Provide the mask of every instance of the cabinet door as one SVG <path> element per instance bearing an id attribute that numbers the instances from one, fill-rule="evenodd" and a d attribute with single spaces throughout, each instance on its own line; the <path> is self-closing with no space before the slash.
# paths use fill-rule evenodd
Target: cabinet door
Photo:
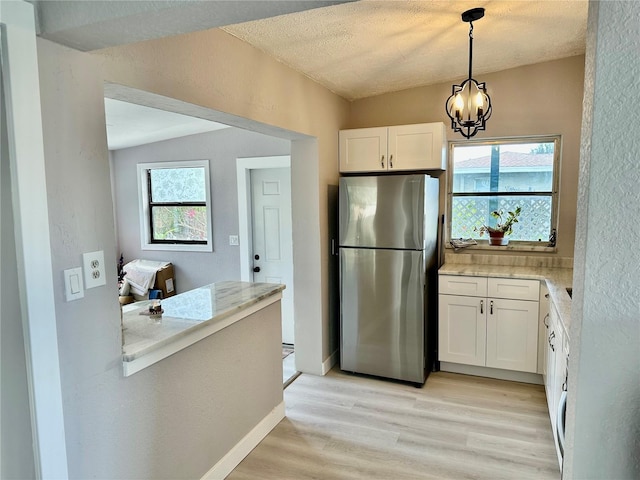
<path id="1" fill-rule="evenodd" d="M 538 327 L 539 331 L 538 336 L 538 371 L 536 372 L 543 376 L 543 381 L 546 381 L 546 377 L 547 345 L 548 345 L 546 341 L 548 333 L 549 317 L 549 293 L 545 283 L 543 281 L 540 286 L 539 315 L 539 323 Z"/>
<path id="2" fill-rule="evenodd" d="M 567 372 L 567 358 L 565 353 L 563 350 L 563 329 L 556 324 L 556 336 L 554 340 L 554 348 L 555 360 L 554 369 L 555 369 L 553 381 L 553 401 L 554 417 L 557 416 L 557 411 Z M 558 425 L 556 423 L 554 418 L 554 425 Z"/>
<path id="3" fill-rule="evenodd" d="M 486 299 L 482 298 L 450 295 L 439 295 L 439 345 L 438 349 L 440 361 L 481 366 L 485 366 L 486 324 Z"/>
<path id="4" fill-rule="evenodd" d="M 538 321 L 538 302 L 488 298 L 487 330 L 487 357 L 486 366 L 496 368 L 536 373 L 537 369 Z"/>
<path id="5" fill-rule="evenodd" d="M 388 138 L 389 170 L 427 170 L 431 169 L 446 170 L 446 145 L 444 123 L 435 123 L 395 126 L 389 127 Z"/>
<path id="6" fill-rule="evenodd" d="M 550 302 L 550 306 L 549 327 L 547 341 L 547 365 L 546 369 L 547 373 L 545 384 L 548 405 L 554 438 L 556 434 L 556 425 L 557 405 L 559 398 L 559 393 L 557 392 L 558 376 L 558 363 L 560 363 L 560 354 L 562 347 L 562 331 L 559 327 L 559 318 L 553 302 Z"/>
<path id="7" fill-rule="evenodd" d="M 378 128 L 370 128 L 343 130 L 339 132 L 339 164 L 341 172 L 367 172 L 386 171 L 388 166 L 387 149 L 387 127 L 380 127 Z"/>

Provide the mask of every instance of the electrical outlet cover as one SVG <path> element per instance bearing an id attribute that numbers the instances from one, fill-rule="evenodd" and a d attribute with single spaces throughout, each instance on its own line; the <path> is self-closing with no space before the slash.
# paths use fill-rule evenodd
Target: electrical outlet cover
<path id="1" fill-rule="evenodd" d="M 85 288 L 87 289 L 101 286 L 106 284 L 106 274 L 104 262 L 104 251 L 97 251 L 83 254 Z"/>

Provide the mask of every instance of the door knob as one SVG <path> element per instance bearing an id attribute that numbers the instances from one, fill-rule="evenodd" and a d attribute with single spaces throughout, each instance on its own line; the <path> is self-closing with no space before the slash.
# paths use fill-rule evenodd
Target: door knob
<path id="1" fill-rule="evenodd" d="M 260 267 L 258 266 L 257 266 L 253 268 L 253 272 L 257 273 L 261 271 Z"/>

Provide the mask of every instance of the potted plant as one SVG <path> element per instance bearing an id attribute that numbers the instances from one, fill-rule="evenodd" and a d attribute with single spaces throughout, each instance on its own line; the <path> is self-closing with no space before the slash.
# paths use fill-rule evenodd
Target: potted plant
<path id="1" fill-rule="evenodd" d="M 518 223 L 518 218 L 521 213 L 521 207 L 518 206 L 514 211 L 508 211 L 505 219 L 503 210 L 493 211 L 489 214 L 498 221 L 494 227 L 483 225 L 479 228 L 474 228 L 474 231 L 479 231 L 479 235 L 482 236 L 486 231 L 489 235 L 489 245 L 502 246 L 507 245 L 509 241 L 508 237 L 506 237 L 512 233 L 512 227 L 514 223 Z"/>

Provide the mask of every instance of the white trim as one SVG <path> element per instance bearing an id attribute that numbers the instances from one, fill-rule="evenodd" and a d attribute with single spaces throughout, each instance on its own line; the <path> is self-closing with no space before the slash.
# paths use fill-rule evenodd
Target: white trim
<path id="1" fill-rule="evenodd" d="M 251 209 L 250 170 L 254 169 L 273 168 L 291 168 L 291 156 L 270 156 L 268 157 L 257 157 L 237 158 L 237 184 L 238 196 L 239 230 L 240 264 L 241 281 L 253 281 L 253 277 L 251 269 L 252 263 L 251 257 L 252 253 Z"/>
<path id="2" fill-rule="evenodd" d="M 445 362 L 440 362 L 440 370 L 442 371 L 498 379 L 533 384 L 544 385 L 542 375 L 535 373 L 515 371 L 499 369 L 494 368 L 460 364 Z"/>
<path id="3" fill-rule="evenodd" d="M 226 478 L 243 460 L 278 424 L 281 420 L 285 418 L 285 403 L 281 402 L 218 462 L 202 477 L 202 480 L 217 480 Z"/>
<path id="4" fill-rule="evenodd" d="M 137 352 L 130 356 L 135 357 L 127 361 L 127 355 L 123 355 L 123 372 L 125 377 L 130 376 L 170 356 L 219 331 L 276 302 L 281 300 L 282 296 L 281 291 L 254 304 L 223 319 L 202 326 L 194 331 L 187 332 L 185 335 L 177 335 L 175 339 L 171 343 L 154 348 L 153 344 L 145 351 Z"/>
<path id="5" fill-rule="evenodd" d="M 209 160 L 204 160 L 191 160 L 147 163 L 141 163 L 137 164 L 138 193 L 139 207 L 140 235 L 141 250 L 204 252 L 213 252 L 212 215 L 212 207 L 210 189 L 210 179 Z M 173 244 L 163 244 L 151 243 L 151 234 L 148 221 L 149 217 L 148 187 L 146 179 L 145 171 L 149 169 L 172 168 L 189 168 L 192 167 L 201 167 L 205 169 L 205 181 L 207 213 L 207 243 L 203 245 Z"/>
<path id="6" fill-rule="evenodd" d="M 457 192 L 453 192 L 454 176 L 456 172 L 453 163 L 453 152 L 456 147 L 486 145 L 544 143 L 554 143 L 554 151 L 552 173 L 552 188 L 551 192 L 539 190 L 532 192 L 523 192 L 534 194 L 531 196 L 546 195 L 551 197 L 551 206 L 550 228 L 560 232 L 559 218 L 561 161 L 562 153 L 562 134 L 549 134 L 517 137 L 481 138 L 477 139 L 455 140 L 448 142 L 448 175 L 446 181 L 445 212 L 447 219 L 443 234 L 445 246 L 448 246 L 451 239 L 452 229 L 452 210 L 453 198 Z M 542 250 L 536 241 L 513 241 L 519 243 L 517 250 L 526 251 L 536 251 L 555 252 L 556 248 Z M 478 196 L 489 198 L 491 196 L 498 197 L 508 197 L 510 192 L 478 192 Z M 546 242 L 538 242 L 541 244 Z"/>
<path id="7" fill-rule="evenodd" d="M 33 434 L 35 472 L 37 478 L 68 478 L 68 472 L 58 346 L 49 224 L 39 80 L 34 8 L 31 4 L 21 1 L 2 1 L 0 5 L 0 22 L 4 27 L 2 42 L 2 66 L 8 122 L 7 126 L 18 271 L 18 280 L 24 337 Z"/>
<path id="8" fill-rule="evenodd" d="M 333 366 L 337 364 L 339 359 L 339 355 L 340 351 L 337 349 L 323 362 L 322 367 L 322 375 L 326 375 L 333 367 Z"/>

